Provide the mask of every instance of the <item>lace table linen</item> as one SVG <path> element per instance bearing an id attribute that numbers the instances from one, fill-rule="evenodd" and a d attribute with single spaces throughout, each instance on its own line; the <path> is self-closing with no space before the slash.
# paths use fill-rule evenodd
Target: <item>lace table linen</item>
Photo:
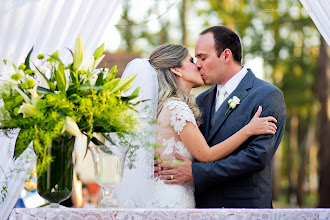
<path id="1" fill-rule="evenodd" d="M 173 219 L 178 219 L 182 220 L 189 219 L 199 220 L 214 219 L 232 220 L 239 219 L 250 219 L 273 220 L 283 220 L 302 219 L 319 220 L 330 219 L 330 209 L 87 209 L 65 208 L 61 209 L 41 208 L 33 208 L 29 209 L 23 208 L 18 208 L 12 210 L 9 220 L 24 220 L 47 219 L 84 220 L 82 219 L 94 220 L 127 219 L 133 220 L 156 219 L 162 219 L 166 220 Z"/>

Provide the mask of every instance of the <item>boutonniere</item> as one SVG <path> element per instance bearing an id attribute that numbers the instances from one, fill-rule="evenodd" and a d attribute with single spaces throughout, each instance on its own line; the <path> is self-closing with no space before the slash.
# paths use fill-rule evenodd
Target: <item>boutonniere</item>
<path id="1" fill-rule="evenodd" d="M 229 110 L 234 109 L 235 109 L 238 104 L 240 104 L 240 102 L 241 94 L 240 96 L 236 97 L 238 96 L 234 96 L 226 102 L 228 103 L 228 108 L 225 114 L 225 116 L 228 114 Z"/>

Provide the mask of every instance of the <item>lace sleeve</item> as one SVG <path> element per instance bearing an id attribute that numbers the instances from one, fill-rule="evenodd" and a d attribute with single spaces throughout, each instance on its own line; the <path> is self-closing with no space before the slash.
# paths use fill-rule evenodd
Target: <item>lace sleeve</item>
<path id="1" fill-rule="evenodd" d="M 169 109 L 171 113 L 170 121 L 171 119 L 171 124 L 178 135 L 183 129 L 186 124 L 187 121 L 192 123 L 197 127 L 198 127 L 196 121 L 196 120 L 192 111 L 186 103 L 181 101 L 174 100 L 170 100 L 164 104 L 164 107 L 170 108 Z"/>

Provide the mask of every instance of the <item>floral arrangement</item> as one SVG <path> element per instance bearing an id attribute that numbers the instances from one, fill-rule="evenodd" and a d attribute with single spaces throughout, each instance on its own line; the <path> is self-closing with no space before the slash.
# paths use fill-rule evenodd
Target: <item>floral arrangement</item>
<path id="1" fill-rule="evenodd" d="M 136 103 L 131 103 L 138 95 L 139 89 L 135 90 L 130 96 L 123 96 L 124 92 L 131 88 L 131 83 L 137 75 L 132 75 L 123 79 L 115 78 L 117 67 L 112 67 L 110 71 L 106 67 L 98 69 L 96 68 L 103 58 L 104 44 L 97 48 L 92 57 L 88 62 L 83 63 L 83 48 L 81 38 L 78 36 L 73 53 L 71 50 L 72 62 L 66 65 L 61 61 L 57 51 L 48 57 L 39 53 L 37 63 L 30 61 L 32 49 L 27 56 L 25 62 L 18 66 L 8 60 L 4 60 L 7 70 L 0 82 L 0 129 L 4 130 L 20 128 L 16 143 L 14 156 L 17 157 L 27 148 L 32 140 L 34 149 L 37 153 L 37 171 L 46 167 L 51 160 L 47 153 L 47 149 L 53 140 L 65 132 L 75 136 L 86 135 L 88 139 L 87 146 L 90 141 L 99 142 L 93 136 L 93 132 L 105 133 L 112 132 L 127 133 L 138 126 L 138 118 L 134 109 Z"/>

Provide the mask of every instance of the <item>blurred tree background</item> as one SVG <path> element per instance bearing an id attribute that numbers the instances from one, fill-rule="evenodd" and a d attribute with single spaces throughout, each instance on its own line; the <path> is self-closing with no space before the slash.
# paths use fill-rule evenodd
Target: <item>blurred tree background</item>
<path id="1" fill-rule="evenodd" d="M 243 64 L 257 57 L 263 61 L 263 79 L 272 83 L 282 90 L 286 101 L 287 113 L 287 122 L 284 137 L 273 161 L 273 198 L 275 207 L 330 207 L 330 177 L 328 170 L 330 166 L 330 114 L 329 79 L 330 75 L 329 64 L 329 47 L 319 33 L 311 19 L 298 0 L 259 0 L 255 1 L 239 0 L 157 0 L 141 2 L 147 13 L 143 13 L 138 20 L 132 16 L 137 10 L 132 4 L 133 0 L 122 0 L 121 5 L 122 12 L 121 18 L 116 26 L 121 36 L 121 50 L 140 56 L 147 56 L 156 46 L 166 43 L 182 44 L 190 48 L 193 55 L 193 48 L 200 32 L 204 29 L 213 25 L 225 25 L 237 32 L 241 38 L 244 50 Z"/>

